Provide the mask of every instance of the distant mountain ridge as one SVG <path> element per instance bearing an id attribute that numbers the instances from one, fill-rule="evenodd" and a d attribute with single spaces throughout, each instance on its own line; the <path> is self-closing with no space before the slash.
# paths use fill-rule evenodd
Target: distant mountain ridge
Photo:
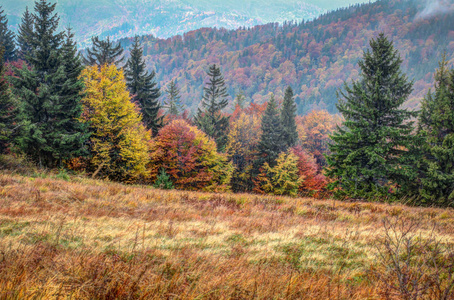
<path id="1" fill-rule="evenodd" d="M 166 38 L 204 27 L 212 27 L 234 29 L 244 26 L 248 27 L 273 22 L 282 22 L 289 20 L 313 19 L 327 10 L 359 2 L 365 0 L 342 0 L 338 1 L 328 0 L 275 0 L 271 1 L 251 0 L 57 0 L 57 10 L 61 18 L 61 26 L 72 26 L 76 34 L 76 39 L 82 47 L 89 44 L 91 36 L 96 35 L 103 37 L 110 36 L 115 39 L 137 35 L 152 34 L 157 37 Z M 12 28 L 17 29 L 21 16 L 27 4 L 31 10 L 35 0 L 9 0 L 1 4 L 7 13 Z"/>
<path id="2" fill-rule="evenodd" d="M 200 29 L 167 39 L 157 39 L 152 36 L 143 36 L 145 58 L 150 70 L 156 70 L 159 83 L 164 86 L 173 79 L 177 81 L 181 87 L 181 96 L 191 111 L 195 111 L 201 99 L 208 64 L 216 63 L 221 67 L 232 98 L 242 89 L 250 102 L 261 103 L 267 101 L 271 92 L 281 99 L 286 86 L 290 85 L 294 89 L 299 114 L 303 114 L 313 109 L 326 109 L 331 112 L 336 112 L 336 92 L 344 83 L 359 79 L 358 61 L 368 47 L 369 40 L 382 31 L 393 41 L 403 60 L 402 68 L 415 83 L 414 91 L 406 105 L 412 108 L 417 108 L 421 99 L 433 85 L 433 76 L 443 52 L 446 52 L 449 66 L 454 66 L 454 2 L 440 2 L 443 6 L 434 6 L 423 0 L 378 0 L 380 1 L 355 6 L 326 13 L 313 21 L 301 23 L 287 22 L 283 26 L 273 23 L 246 29 L 231 30 L 207 28 Z M 127 49 L 133 39 L 122 39 L 122 44 Z"/>

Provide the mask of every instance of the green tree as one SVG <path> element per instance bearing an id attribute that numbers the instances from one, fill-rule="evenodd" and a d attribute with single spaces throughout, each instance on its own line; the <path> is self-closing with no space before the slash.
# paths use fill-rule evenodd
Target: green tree
<path id="1" fill-rule="evenodd" d="M 377 38 L 370 41 L 371 50 L 367 50 L 359 64 L 361 71 L 361 77 L 359 81 L 353 82 L 351 87 L 345 85 L 345 91 L 340 92 L 342 98 L 337 107 L 345 119 L 342 126 L 331 136 L 333 142 L 329 149 L 333 152 L 328 158 L 328 175 L 335 178 L 336 182 L 332 185 L 340 188 L 342 193 L 352 197 L 372 198 L 382 195 L 390 195 L 389 190 L 395 188 L 403 193 L 409 182 L 415 179 L 414 161 L 409 150 L 414 142 L 412 134 L 413 123 L 409 120 L 417 115 L 401 107 L 411 93 L 413 85 L 402 72 L 400 68 L 402 61 L 392 42 L 387 39 L 384 34 L 380 34 Z"/>
<path id="2" fill-rule="evenodd" d="M 94 36 L 96 37 L 92 37 L 92 49 L 87 49 L 87 55 L 83 59 L 84 63 L 91 66 L 96 65 L 101 66 L 105 64 L 114 64 L 118 66 L 123 62 L 125 57 L 122 55 L 124 50 L 121 48 L 121 44 L 119 43 L 115 46 L 113 42 L 112 42 L 108 36 L 106 41 L 100 40 L 98 36 Z"/>
<path id="3" fill-rule="evenodd" d="M 261 132 L 262 132 L 258 146 L 258 155 L 254 165 L 257 172 L 266 162 L 271 167 L 276 166 L 276 160 L 281 152 L 285 151 L 286 145 L 283 140 L 283 130 L 278 108 L 274 95 L 271 95 L 261 122 Z"/>
<path id="4" fill-rule="evenodd" d="M 175 80 L 173 80 L 169 83 L 169 87 L 166 90 L 167 95 L 167 99 L 165 101 L 165 106 L 167 109 L 167 113 L 170 115 L 179 115 L 183 110 L 183 106 L 180 101 L 180 93 L 179 89 Z"/>
<path id="5" fill-rule="evenodd" d="M 243 109 L 246 103 L 246 98 L 245 94 L 243 90 L 239 90 L 241 91 L 236 95 L 234 102 L 234 109 L 238 106 L 242 109 Z"/>
<path id="6" fill-rule="evenodd" d="M 157 177 L 155 182 L 153 186 L 156 188 L 161 189 L 169 190 L 174 189 L 174 186 L 170 178 L 170 177 L 165 170 L 165 169 L 162 168 L 160 171 L 159 175 Z"/>
<path id="7" fill-rule="evenodd" d="M 434 204 L 454 206 L 454 70 L 448 71 L 446 59 L 444 56 L 435 75 L 435 92 L 430 91 L 422 102 L 422 106 L 419 118 L 418 132 L 424 142 L 421 145 L 423 156 L 421 167 L 422 171 L 421 186 L 421 193 L 423 200 L 426 204 Z"/>
<path id="8" fill-rule="evenodd" d="M 161 105 L 158 99 L 161 95 L 160 90 L 156 83 L 154 82 L 155 72 L 148 73 L 146 70 L 146 64 L 143 58 L 143 50 L 138 38 L 136 35 L 134 42 L 130 51 L 131 55 L 126 64 L 125 69 L 126 82 L 129 90 L 133 96 L 133 100 L 139 103 L 143 117 L 143 121 L 147 128 L 152 130 L 154 136 L 158 134 L 159 129 L 163 127 L 163 116 L 159 116 L 159 112 L 161 108 Z"/>
<path id="9" fill-rule="evenodd" d="M 283 133 L 282 141 L 286 144 L 287 149 L 296 145 L 298 141 L 298 137 L 297 126 L 295 120 L 297 108 L 294 100 L 293 91 L 290 86 L 286 89 L 281 111 L 281 118 Z"/>
<path id="10" fill-rule="evenodd" d="M 3 55 L 4 49 L 0 46 L 0 154 L 4 153 L 12 137 L 15 130 L 17 130 L 18 126 L 16 123 L 17 120 L 18 106 L 12 95 L 8 84 L 4 77 L 5 71 L 5 64 L 3 60 Z"/>
<path id="11" fill-rule="evenodd" d="M 19 25 L 17 41 L 19 46 L 18 55 L 20 59 L 27 60 L 27 57 L 31 56 L 32 47 L 30 43 L 34 28 L 33 29 L 34 24 L 32 15 L 29 11 L 27 6 L 26 9 L 22 17 L 21 24 Z"/>
<path id="12" fill-rule="evenodd" d="M 24 123 L 21 133 L 17 140 L 19 147 L 37 163 L 41 166 L 54 167 L 60 164 L 65 160 L 85 154 L 85 144 L 87 137 L 79 120 L 82 110 L 80 99 L 81 86 L 77 79 L 80 72 L 75 55 L 75 45 L 71 40 L 71 36 L 66 35 L 66 42 L 64 32 L 57 32 L 59 17 L 54 12 L 56 4 L 51 4 L 45 0 L 35 1 L 34 30 L 30 38 L 30 43 L 32 50 L 32 55 L 28 57 L 31 69 L 24 65 L 21 69 L 15 69 L 16 77 L 11 78 L 14 88 L 14 92 L 21 102 L 23 108 L 21 117 Z"/>
<path id="13" fill-rule="evenodd" d="M 15 60 L 16 56 L 16 48 L 14 39 L 15 37 L 14 33 L 10 30 L 8 28 L 8 20 L 6 16 L 6 14 L 3 9 L 2 11 L 2 7 L 0 4 L 0 45 L 4 48 L 3 55 L 3 59 L 6 61 L 11 61 Z"/>
<path id="14" fill-rule="evenodd" d="M 224 151 L 227 142 L 227 138 L 229 123 L 229 117 L 222 114 L 222 110 L 228 105 L 228 97 L 227 90 L 224 79 L 219 68 L 215 64 L 211 65 L 207 74 L 209 78 L 209 81 L 204 89 L 204 93 L 202 101 L 194 120 L 196 125 L 210 137 L 214 139 L 217 145 L 218 151 Z"/>

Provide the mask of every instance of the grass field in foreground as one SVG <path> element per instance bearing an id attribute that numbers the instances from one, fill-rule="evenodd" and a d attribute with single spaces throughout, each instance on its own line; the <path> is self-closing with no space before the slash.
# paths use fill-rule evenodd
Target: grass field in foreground
<path id="1" fill-rule="evenodd" d="M 67 181 L 50 176 L 43 178 L 0 174 L 0 299 L 241 299 L 370 299 L 393 298 L 392 294 L 388 294 L 376 275 L 382 266 L 375 246 L 384 234 L 382 222 L 385 218 L 399 218 L 404 224 L 418 222 L 417 236 L 421 241 L 434 235 L 444 248 L 454 245 L 454 211 L 450 209 L 420 208 L 374 203 L 354 203 L 304 198 L 292 198 L 236 194 L 216 194 L 157 190 L 147 187 L 130 186 L 75 177 Z"/>

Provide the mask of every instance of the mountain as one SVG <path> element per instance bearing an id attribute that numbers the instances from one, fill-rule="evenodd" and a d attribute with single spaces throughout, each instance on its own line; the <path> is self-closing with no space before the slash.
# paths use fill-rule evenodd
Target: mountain
<path id="1" fill-rule="evenodd" d="M 62 26 L 70 25 L 74 28 L 78 42 L 81 46 L 89 44 L 91 36 L 96 35 L 103 37 L 110 36 L 116 39 L 135 35 L 152 34 L 158 37 L 166 38 L 204 27 L 212 27 L 234 29 L 244 26 L 249 27 L 260 24 L 290 20 L 313 19 L 327 10 L 360 2 L 365 0 L 320 0 L 275 0 L 271 1 L 253 0 L 60 0 L 56 6 L 62 20 Z M 14 0 L 2 4 L 9 18 L 11 27 L 17 29 L 21 16 L 27 5 L 32 9 L 34 0 Z"/>
<path id="2" fill-rule="evenodd" d="M 433 85 L 433 75 L 443 52 L 446 52 L 450 66 L 454 65 L 454 3 L 443 0 L 437 2 L 394 0 L 380 0 L 376 2 L 353 6 L 326 13 L 312 21 L 304 22 L 285 22 L 282 26 L 275 23 L 257 26 L 249 29 L 242 28 L 235 30 L 204 28 L 167 39 L 158 39 L 153 36 L 143 36 L 144 52 L 149 68 L 157 71 L 157 79 L 162 87 L 174 78 L 182 88 L 181 94 L 187 106 L 194 112 L 202 96 L 208 65 L 212 63 L 219 64 L 225 77 L 231 97 L 243 89 L 250 102 L 261 103 L 268 101 L 270 91 L 282 99 L 284 88 L 289 85 L 293 87 L 298 105 L 298 111 L 301 115 L 314 108 L 326 109 L 331 112 L 336 112 L 335 105 L 337 101 L 336 92 L 343 84 L 359 78 L 358 61 L 368 47 L 368 41 L 382 31 L 393 40 L 403 59 L 403 69 L 414 82 L 414 91 L 406 105 L 411 108 L 417 108 L 420 100 Z M 131 43 L 131 39 L 122 39 L 122 44 L 126 49 Z"/>

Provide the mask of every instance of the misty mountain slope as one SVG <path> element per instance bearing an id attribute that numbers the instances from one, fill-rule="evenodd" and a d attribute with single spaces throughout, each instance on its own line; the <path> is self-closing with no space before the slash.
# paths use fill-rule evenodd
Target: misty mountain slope
<path id="1" fill-rule="evenodd" d="M 113 0 L 59 0 L 56 8 L 61 18 L 61 25 L 66 26 L 70 25 L 74 28 L 79 45 L 87 45 L 92 35 L 110 36 L 115 39 L 137 35 L 152 34 L 158 37 L 168 37 L 180 34 L 203 27 L 212 27 L 234 29 L 244 26 L 248 27 L 271 22 L 282 22 L 286 20 L 292 20 L 313 19 L 328 10 L 365 0 L 322 1 L 324 4 L 323 8 L 318 6 L 319 1 L 311 0 L 278 0 L 270 1 L 248 0 Z M 10 18 L 10 24 L 13 29 L 17 29 L 21 16 L 27 5 L 32 9 L 34 0 L 22 0 L 12 1 L 8 0 L 1 4 Z"/>
<path id="2" fill-rule="evenodd" d="M 415 82 L 413 94 L 407 103 L 408 107 L 416 108 L 422 98 L 433 84 L 433 74 L 437 67 L 442 53 L 446 51 L 451 65 L 454 65 L 454 3 L 448 3 L 434 14 L 434 8 L 423 1 L 381 0 L 374 3 L 360 5 L 328 13 L 313 21 L 300 24 L 288 23 L 284 26 L 270 24 L 248 29 L 231 30 L 206 28 L 164 40 L 148 36 L 142 37 L 145 45 L 144 51 L 149 68 L 157 70 L 157 77 L 162 87 L 175 78 L 182 88 L 182 96 L 190 110 L 195 111 L 200 101 L 208 64 L 215 63 L 220 65 L 229 88 L 229 92 L 232 97 L 242 89 L 250 101 L 261 103 L 268 100 L 270 91 L 281 97 L 286 85 L 292 86 L 295 91 L 299 114 L 303 114 L 314 108 L 323 108 L 335 113 L 336 92 L 343 84 L 359 78 L 358 61 L 368 47 L 369 40 L 382 31 L 393 40 L 403 59 L 403 69 Z M 131 44 L 131 39 L 126 39 L 121 41 L 126 48 Z"/>

